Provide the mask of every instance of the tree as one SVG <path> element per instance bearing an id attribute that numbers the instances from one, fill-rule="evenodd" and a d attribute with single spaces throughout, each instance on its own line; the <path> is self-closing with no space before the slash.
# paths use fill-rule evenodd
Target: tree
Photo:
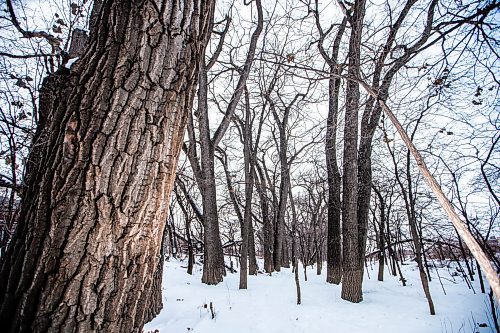
<path id="1" fill-rule="evenodd" d="M 424 267 L 423 256 L 424 256 L 423 245 L 417 229 L 417 222 L 415 204 L 415 197 L 412 188 L 412 175 L 410 171 L 410 155 L 408 151 L 406 162 L 406 178 L 408 189 L 404 186 L 402 178 L 399 171 L 395 155 L 389 144 L 386 133 L 384 133 L 386 139 L 384 141 L 386 142 L 394 167 L 394 174 L 400 189 L 404 204 L 411 235 L 414 246 L 415 259 L 419 270 L 419 274 L 423 290 L 427 299 L 430 313 L 431 315 L 435 315 L 435 310 L 429 286 L 429 280 Z M 420 117 L 413 129 L 410 139 L 413 139 L 417 130 L 419 124 L 422 117 Z M 379 193 L 376 194 L 380 197 L 381 197 Z"/>
<path id="2" fill-rule="evenodd" d="M 240 289 L 246 289 L 247 279 L 247 274 L 256 275 L 258 269 L 255 252 L 255 247 L 254 230 L 252 220 L 252 207 L 253 189 L 255 181 L 255 168 L 257 152 L 262 131 L 262 128 L 266 113 L 266 107 L 262 107 L 260 115 L 258 118 L 258 126 L 254 140 L 253 127 L 254 122 L 257 117 L 255 110 L 250 106 L 250 95 L 248 90 L 245 86 L 245 98 L 244 113 L 242 117 L 235 115 L 234 122 L 239 133 L 241 143 L 243 144 L 245 196 L 244 215 L 239 212 L 239 208 L 235 206 L 241 226 L 242 243 L 241 256 Z M 263 223 L 269 223 L 269 219 L 263 215 Z M 246 264 L 247 256 L 249 262 L 248 269 Z M 227 177 L 228 185 L 231 178 Z M 231 197 L 236 196 L 230 191 Z M 264 225 L 264 228 L 269 228 L 269 226 Z"/>
<path id="3" fill-rule="evenodd" d="M 259 197 L 259 202 L 263 226 L 262 230 L 263 236 L 262 244 L 263 243 L 264 268 L 267 273 L 271 273 L 274 269 L 273 262 L 273 255 L 274 241 L 273 224 L 271 218 L 269 204 L 269 199 L 267 195 L 267 180 L 261 166 L 256 161 L 254 165 L 255 168 L 254 172 L 255 176 L 254 180 Z"/>
<path id="4" fill-rule="evenodd" d="M 223 253 L 219 225 L 217 208 L 215 174 L 215 152 L 230 124 L 241 97 L 253 63 L 258 40 L 263 27 L 263 14 L 261 0 L 256 0 L 257 12 L 257 23 L 252 35 L 243 68 L 240 69 L 238 81 L 225 110 L 223 118 L 212 136 L 210 129 L 208 96 L 209 88 L 208 71 L 214 66 L 222 49 L 230 21 L 229 18 L 224 30 L 221 35 L 216 51 L 208 61 L 203 57 L 200 71 L 198 95 L 198 106 L 194 115 L 191 115 L 188 125 L 189 147 L 185 146 L 185 152 L 188 157 L 202 197 L 203 207 L 203 218 L 205 231 L 204 236 L 205 247 L 204 256 L 204 264 L 202 281 L 207 284 L 216 284 L 222 281 L 225 274 Z M 197 151 L 197 141 L 195 130 L 194 117 L 198 118 L 200 153 L 199 157 Z"/>
<path id="5" fill-rule="evenodd" d="M 90 37 L 86 50 L 70 70 L 62 68 L 45 79 L 41 93 L 38 126 L 27 168 L 18 229 L 1 263 L 0 278 L 0 322 L 5 332 L 88 331 L 141 332 L 143 324 L 152 318 L 161 308 L 161 264 L 159 256 L 164 226 L 187 114 L 192 105 L 200 62 L 210 35 L 209 27 L 213 17 L 214 1 L 193 1 L 184 2 L 182 7 L 175 1 L 130 2 L 126 1 L 95 1 L 91 21 Z"/>
<path id="6" fill-rule="evenodd" d="M 384 113 L 390 120 L 413 157 L 421 173 L 428 185 L 434 193 L 444 211 L 445 211 L 460 237 L 463 239 L 469 249 L 476 259 L 483 270 L 487 278 L 497 302 L 500 300 L 500 280 L 497 273 L 485 252 L 467 227 L 466 223 L 460 219 L 453 206 L 430 171 L 418 149 L 415 146 L 401 124 L 387 105 L 384 100 L 379 99 L 378 103 L 382 108 Z M 370 89 L 369 85 L 363 84 L 364 88 L 369 92 L 371 96 L 376 97 L 377 93 Z"/>
<path id="7" fill-rule="evenodd" d="M 341 178 L 337 158 L 337 135 L 341 78 L 337 77 L 342 73 L 342 64 L 338 61 L 342 38 L 344 34 L 348 19 L 344 17 L 338 28 L 333 44 L 330 56 L 325 48 L 325 40 L 329 32 L 332 31 L 333 26 L 325 32 L 321 25 L 318 4 L 318 0 L 315 0 L 315 7 L 311 10 L 314 16 L 316 27 L 319 35 L 318 46 L 318 50 L 329 68 L 331 75 L 328 80 L 328 110 L 327 125 L 325 141 L 325 148 L 328 178 L 328 229 L 327 252 L 327 282 L 332 283 L 339 284 L 342 277 L 342 252 L 341 229 L 341 220 L 340 216 L 341 208 Z"/>
<path id="8" fill-rule="evenodd" d="M 348 80 L 346 90 L 346 107 L 344 129 L 343 174 L 342 212 L 343 220 L 343 261 L 342 290 L 341 297 L 352 302 L 362 302 L 362 287 L 364 260 L 364 248 L 357 216 L 358 200 L 358 181 L 357 174 L 358 162 L 357 158 L 358 144 L 358 111 L 360 103 L 359 84 L 353 80 Z M 352 8 L 352 13 L 348 19 L 351 26 L 351 32 L 349 41 L 348 62 L 348 78 L 358 78 L 360 73 L 361 49 L 361 40 L 365 10 L 365 0 L 356 0 Z"/>
<path id="9" fill-rule="evenodd" d="M 382 195 L 380 190 L 374 185 L 372 185 L 375 192 L 379 201 L 380 219 L 378 222 L 378 235 L 377 240 L 379 251 L 378 258 L 379 262 L 378 277 L 378 281 L 383 281 L 385 260 L 385 241 L 386 235 L 385 237 L 386 212 L 385 213 L 386 208 L 386 204 L 383 196 Z"/>
<path id="10" fill-rule="evenodd" d="M 73 35 L 83 36 L 81 28 L 88 8 L 78 0 L 73 12 L 68 11 L 69 15 L 60 15 L 56 12 L 52 21 L 36 19 L 37 27 L 45 25 L 52 26 L 51 30 L 46 31 L 42 29 L 30 30 L 31 23 L 36 20 L 28 14 L 31 3 L 7 0 L 2 2 L 1 8 L 6 14 L 0 17 L 1 34 L 0 39 L 0 99 L 0 157 L 5 162 L 0 168 L 1 204 L 4 217 L 0 225 L 0 253 L 4 253 L 16 228 L 19 204 L 19 192 L 22 186 L 25 163 L 38 121 L 38 102 L 40 86 L 46 74 L 55 72 L 57 66 L 77 55 L 79 51 L 74 47 L 77 43 L 71 41 Z M 15 12 L 24 14 L 19 19 Z"/>

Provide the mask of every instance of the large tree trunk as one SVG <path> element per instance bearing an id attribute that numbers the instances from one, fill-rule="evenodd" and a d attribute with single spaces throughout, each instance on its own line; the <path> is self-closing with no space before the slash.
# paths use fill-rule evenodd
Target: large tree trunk
<path id="1" fill-rule="evenodd" d="M 357 151 L 358 129 L 358 113 L 360 98 L 359 86 L 356 81 L 348 80 L 346 90 L 346 106 L 344 132 L 343 181 L 342 213 L 343 219 L 343 278 L 341 297 L 346 300 L 353 302 L 362 302 L 362 285 L 364 266 L 364 249 L 360 243 L 357 212 L 358 200 L 358 185 L 357 176 L 358 170 Z M 354 4 L 354 9 L 350 18 L 351 28 L 348 57 L 349 61 L 348 68 L 348 77 L 358 79 L 360 70 L 360 56 L 361 38 L 365 9 L 365 0 L 357 0 Z"/>
<path id="2" fill-rule="evenodd" d="M 0 325 L 4 332 L 141 332 L 145 322 L 151 319 L 161 308 L 160 288 L 161 275 L 160 248 L 176 166 L 187 114 L 192 105 L 199 63 L 210 33 L 208 28 L 213 16 L 214 1 L 191 1 L 180 6 L 172 1 L 104 1 L 93 22 L 92 35 L 86 52 L 69 72 L 62 72 L 46 79 L 40 102 L 41 124 L 34 142 L 27 173 L 18 230 L 1 264 L 0 279 Z"/>
<path id="3" fill-rule="evenodd" d="M 437 4 L 437 0 L 432 0 L 429 5 L 426 22 L 420 38 L 413 43 L 409 51 L 395 61 L 388 68 L 386 61 L 393 48 L 396 43 L 396 37 L 400 28 L 404 23 L 412 7 L 416 4 L 417 0 L 408 0 L 402 9 L 397 18 L 391 26 L 385 44 L 382 48 L 376 61 L 371 85 L 371 89 L 377 90 L 377 94 L 371 94 L 366 103 L 361 123 L 361 132 L 358 156 L 358 210 L 357 214 L 358 224 L 358 240 L 360 251 L 364 251 L 366 244 L 372 181 L 372 168 L 371 164 L 372 142 L 382 111 L 382 106 L 375 102 L 379 99 L 386 100 L 392 80 L 397 73 L 428 40 L 432 26 L 434 11 Z"/>

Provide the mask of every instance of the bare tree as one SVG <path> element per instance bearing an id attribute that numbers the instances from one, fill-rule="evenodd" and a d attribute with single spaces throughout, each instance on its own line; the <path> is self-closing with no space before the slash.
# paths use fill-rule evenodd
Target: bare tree
<path id="1" fill-rule="evenodd" d="M 329 189 L 328 200 L 328 231 L 327 254 L 327 282 L 332 283 L 339 284 L 342 277 L 342 252 L 341 229 L 341 177 L 338 164 L 337 155 L 337 135 L 339 111 L 339 104 L 341 80 L 338 76 L 342 74 L 343 65 L 339 60 L 339 54 L 342 40 L 347 24 L 347 18 L 344 17 L 338 28 L 332 45 L 330 55 L 326 49 L 325 40 L 327 36 L 333 29 L 333 25 L 325 32 L 321 25 L 318 5 L 318 1 L 315 0 L 315 4 L 314 9 L 311 9 L 314 15 L 315 23 L 319 36 L 318 45 L 318 49 L 325 62 L 326 62 L 332 75 L 328 80 L 328 109 L 327 128 L 325 140 L 325 148 L 327 165 Z"/>
<path id="2" fill-rule="evenodd" d="M 224 112 L 223 118 L 212 136 L 209 121 L 208 88 L 208 72 L 216 62 L 221 51 L 230 21 L 227 18 L 226 28 L 220 34 L 220 39 L 216 51 L 207 62 L 204 58 L 201 65 L 198 95 L 198 106 L 188 123 L 189 147 L 184 147 L 201 193 L 203 204 L 203 217 L 205 231 L 204 235 L 205 239 L 204 267 L 202 281 L 208 284 L 216 284 L 222 281 L 225 272 L 217 209 L 215 175 L 215 152 L 222 138 L 230 125 L 233 116 L 242 94 L 253 63 L 258 40 L 263 27 L 263 14 L 261 0 L 256 0 L 257 14 L 257 23 L 251 39 L 243 67 L 239 72 L 238 82 Z M 194 119 L 195 115 L 198 120 L 199 139 L 196 138 Z M 197 148 L 198 141 L 200 146 L 200 154 L 198 157 Z"/>
<path id="3" fill-rule="evenodd" d="M 398 167 L 394 151 L 390 147 L 386 134 L 385 133 L 387 147 L 390 153 L 394 168 L 394 174 L 402 195 L 405 205 L 406 214 L 410 229 L 412 240 L 414 245 L 415 257 L 419 271 L 422 287 L 428 302 L 430 314 L 435 316 L 435 310 L 433 301 L 430 293 L 428 276 L 425 269 L 423 259 L 423 248 L 417 227 L 415 204 L 415 200 L 412 189 L 412 181 L 411 174 L 409 171 L 409 155 L 407 159 L 406 178 L 408 188 L 405 187 Z M 412 139 L 416 132 L 419 122 L 418 120 L 412 132 Z"/>
<path id="4" fill-rule="evenodd" d="M 364 247 L 361 227 L 358 223 L 357 211 L 358 207 L 358 161 L 357 157 L 358 145 L 358 111 L 360 104 L 359 84 L 354 80 L 348 80 L 346 88 L 346 107 L 344 129 L 342 205 L 343 226 L 342 230 L 343 238 L 343 269 L 342 298 L 354 302 L 362 302 L 362 284 L 364 268 Z M 361 42 L 365 9 L 365 0 L 356 0 L 353 5 L 348 19 L 351 27 L 351 32 L 349 41 L 348 64 L 347 74 L 349 78 L 358 78 L 360 73 L 361 49 Z"/>

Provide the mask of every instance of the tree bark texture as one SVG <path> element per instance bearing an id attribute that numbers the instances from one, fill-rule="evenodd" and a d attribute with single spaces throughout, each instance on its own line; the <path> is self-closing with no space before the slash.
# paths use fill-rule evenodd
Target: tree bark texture
<path id="1" fill-rule="evenodd" d="M 64 70 L 46 79 L 40 100 L 41 121 L 34 141 L 28 166 L 18 230 L 12 243 L 1 263 L 0 278 L 0 326 L 4 332 L 141 332 L 144 324 L 155 316 L 161 308 L 161 274 L 160 249 L 176 167 L 188 110 L 192 107 L 200 60 L 209 37 L 215 1 L 190 1 L 180 3 L 173 1 L 99 1 L 87 50 L 69 72 Z"/>
<path id="2" fill-rule="evenodd" d="M 327 244 L 327 282 L 336 284 L 340 283 L 342 276 L 342 254 L 341 231 L 341 221 L 340 219 L 341 205 L 340 195 L 341 191 L 341 178 L 337 161 L 336 137 L 338 110 L 338 99 L 340 87 L 340 79 L 329 79 L 329 111 L 327 121 L 326 146 L 326 153 L 328 180 L 328 211 L 327 215 L 328 219 Z"/>
<path id="3" fill-rule="evenodd" d="M 343 236 L 343 277 L 341 297 L 346 300 L 353 302 L 362 302 L 362 285 L 364 266 L 364 249 L 359 239 L 359 230 L 357 213 L 358 203 L 358 181 L 357 177 L 358 169 L 357 150 L 358 130 L 358 112 L 360 99 L 359 84 L 353 80 L 348 80 L 346 90 L 346 106 L 344 132 L 343 175 L 343 189 L 342 206 L 343 226 L 342 230 Z M 354 10 L 350 17 L 351 31 L 348 55 L 348 78 L 358 78 L 360 70 L 360 55 L 361 39 L 365 9 L 365 0 L 357 0 L 354 4 Z"/>

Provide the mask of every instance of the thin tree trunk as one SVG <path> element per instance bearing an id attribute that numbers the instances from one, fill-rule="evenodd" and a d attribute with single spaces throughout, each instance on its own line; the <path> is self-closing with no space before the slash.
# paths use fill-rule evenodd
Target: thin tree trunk
<path id="1" fill-rule="evenodd" d="M 274 103 L 270 103 L 273 115 L 279 127 L 279 144 L 280 176 L 279 198 L 276 219 L 276 225 L 274 247 L 274 267 L 276 271 L 280 271 L 281 267 L 285 265 L 284 259 L 286 250 L 285 243 L 285 232 L 284 234 L 286 209 L 287 205 L 288 193 L 290 186 L 290 179 L 288 159 L 287 155 L 288 143 L 286 132 L 288 120 L 289 109 L 287 108 L 281 121 L 274 107 Z"/>
<path id="2" fill-rule="evenodd" d="M 460 237 L 457 232 L 459 247 L 459 248 L 466 266 L 467 270 L 468 273 L 471 281 L 474 281 L 474 273 L 469 262 L 467 257 L 468 257 L 464 248 L 463 243 Z"/>
<path id="3" fill-rule="evenodd" d="M 292 254 L 293 268 L 296 287 L 296 295 L 297 305 L 301 305 L 301 292 L 299 276 L 298 269 L 298 256 L 296 246 L 297 219 L 297 214 L 295 205 L 291 190 L 289 190 L 288 195 L 290 200 L 290 204 L 292 213 Z M 306 267 L 304 263 L 304 273 L 306 268 Z M 307 282 L 307 277 L 306 280 Z"/>
<path id="4" fill-rule="evenodd" d="M 328 211 L 327 215 L 328 219 L 327 238 L 327 282 L 337 284 L 341 283 L 342 273 L 342 257 L 341 222 L 340 218 L 341 206 L 341 178 L 337 158 L 337 134 L 339 103 L 339 98 L 341 79 L 332 77 L 329 80 L 329 108 L 327 122 L 327 129 L 325 141 L 326 145 L 326 155 L 328 179 Z M 341 69 L 338 63 L 338 55 L 341 41 L 347 22 L 344 18 L 335 38 L 331 59 L 324 54 L 325 60 L 329 63 L 330 71 L 335 74 L 340 74 Z"/>
<path id="5" fill-rule="evenodd" d="M 253 122 L 254 118 L 252 115 L 250 105 L 250 98 L 247 86 L 244 87 L 245 107 L 245 120 L 243 128 L 244 136 L 243 140 L 244 144 L 245 185 L 245 200 L 244 223 L 247 223 L 248 252 L 249 266 L 249 274 L 253 275 L 257 275 L 258 268 L 256 259 L 254 234 L 252 216 L 252 202 L 255 174 L 255 170 L 254 166 L 256 149 L 254 151 L 253 142 Z M 260 133 L 260 126 L 257 135 L 257 144 L 258 144 Z"/>
<path id="6" fill-rule="evenodd" d="M 172 256 L 176 259 L 179 251 L 178 241 L 177 240 L 175 226 L 173 211 L 173 206 L 169 206 L 169 213 L 170 217 L 171 218 L 167 219 L 167 224 L 171 225 L 171 228 L 169 228 L 169 233 L 171 230 L 172 234 L 171 246 L 172 248 Z"/>
<path id="7" fill-rule="evenodd" d="M 282 263 L 282 267 L 286 268 L 290 268 L 290 250 L 289 241 L 285 234 L 284 233 L 283 244 L 283 252 Z"/>
<path id="8" fill-rule="evenodd" d="M 225 273 L 224 256 L 220 236 L 217 208 L 215 175 L 214 158 L 214 153 L 229 126 L 241 96 L 253 62 L 258 39 L 263 28 L 263 14 L 260 0 L 255 0 L 258 16 L 257 25 L 252 35 L 244 65 L 239 77 L 237 85 L 231 97 L 222 120 L 212 136 L 208 113 L 208 83 L 207 72 L 214 65 L 220 52 L 229 23 L 228 22 L 219 42 L 218 50 L 208 62 L 203 57 L 200 70 L 198 96 L 198 109 L 200 154 L 200 158 L 198 158 L 196 150 L 197 141 L 195 137 L 192 117 L 188 127 L 190 146 L 186 151 L 202 196 L 205 233 L 204 242 L 205 240 L 204 262 L 202 282 L 208 284 L 216 284 L 221 282 Z M 213 28 L 213 22 L 209 26 Z"/>
<path id="9" fill-rule="evenodd" d="M 262 219 L 263 223 L 263 238 L 264 264 L 264 268 L 267 273 L 270 273 L 274 270 L 273 265 L 273 243 L 274 239 L 273 234 L 273 227 L 272 222 L 270 218 L 268 199 L 266 195 L 266 188 L 267 186 L 266 179 L 260 166 L 258 163 L 255 163 L 255 168 L 257 172 L 255 179 L 256 184 L 256 188 L 259 195 Z"/>
<path id="10" fill-rule="evenodd" d="M 481 291 L 484 295 L 485 292 L 485 287 L 482 275 L 481 269 L 479 265 L 477 267 L 477 271 L 479 279 Z"/>
<path id="11" fill-rule="evenodd" d="M 208 116 L 208 88 L 207 67 L 204 58 L 201 62 L 199 78 L 198 98 L 199 122 L 201 148 L 199 169 L 198 164 L 193 155 L 189 154 L 192 167 L 198 183 L 202 199 L 203 210 L 204 236 L 204 244 L 203 269 L 202 282 L 211 285 L 221 282 L 226 273 L 224 263 L 224 258 L 219 228 L 215 176 L 215 156 L 214 151 L 215 147 L 210 137 L 209 121 Z M 191 140 L 191 148 L 194 149 L 194 140 Z M 189 153 L 194 153 L 194 150 L 190 150 Z"/>
<path id="12" fill-rule="evenodd" d="M 185 231 L 186 236 L 188 251 L 188 262 L 187 273 L 191 275 L 192 275 L 194 263 L 194 252 L 193 245 L 191 237 L 191 220 L 186 208 L 183 203 L 181 199 L 180 195 L 177 190 L 177 184 L 174 189 L 179 206 L 180 206 L 184 216 L 186 232 Z"/>
<path id="13" fill-rule="evenodd" d="M 242 242 L 240 279 L 239 289 L 247 289 L 247 280 L 248 270 L 247 263 L 249 240 L 249 232 L 253 234 L 253 230 L 250 230 L 252 223 L 251 207 L 252 201 L 254 177 L 253 164 L 254 159 L 251 157 L 252 151 L 252 126 L 249 97 L 247 89 L 245 87 L 245 121 L 243 131 L 244 129 L 244 156 L 245 190 L 245 206 L 242 233 Z M 252 268 L 252 274 L 256 274 L 256 264 L 254 261 L 254 265 Z"/>
<path id="14" fill-rule="evenodd" d="M 384 270 L 385 260 L 385 230 L 384 230 L 386 222 L 385 221 L 386 216 L 385 213 L 385 202 L 383 197 L 380 191 L 376 187 L 372 185 L 372 187 L 377 195 L 380 202 L 380 207 L 379 205 L 380 212 L 379 231 L 378 246 L 380 251 L 378 257 L 379 262 L 378 275 L 378 281 L 383 281 Z"/>
<path id="15" fill-rule="evenodd" d="M 256 250 L 255 239 L 253 223 L 253 220 L 250 218 L 249 222 L 248 247 L 249 272 L 250 275 L 257 275 L 258 271 L 258 267 L 256 255 Z M 250 210 L 250 216 L 252 216 L 252 212 Z"/>
<path id="16" fill-rule="evenodd" d="M 176 257 L 174 247 L 175 249 L 174 240 L 174 236 L 169 222 L 170 216 L 167 220 L 166 225 L 164 232 L 162 246 L 162 253 L 163 255 L 167 254 L 169 258 L 170 254 L 171 255 L 175 258 Z M 168 236 L 169 243 L 165 242 L 165 238 L 167 238 Z M 168 253 L 168 248 L 170 248 L 170 253 Z"/>
<path id="17" fill-rule="evenodd" d="M 389 140 L 385 140 L 392 159 L 396 180 L 400 188 L 405 205 L 406 212 L 414 247 L 415 257 L 419 271 L 419 275 L 424 293 L 428 302 L 429 310 L 431 315 L 435 315 L 435 310 L 433 301 L 430 292 L 428 278 L 424 266 L 422 256 L 422 248 L 419 235 L 417 229 L 414 205 L 416 204 L 411 193 L 411 174 L 409 174 L 409 166 L 407 169 L 407 180 L 409 188 L 407 192 L 400 177 L 394 152 L 390 147 Z M 385 131 L 383 136 L 386 136 Z"/>
<path id="18" fill-rule="evenodd" d="M 387 246 L 390 259 L 392 275 L 395 276 L 397 275 L 396 268 L 396 260 L 392 246 L 391 233 L 389 222 L 389 218 L 388 216 L 386 223 L 387 231 L 385 237 L 386 235 Z"/>

